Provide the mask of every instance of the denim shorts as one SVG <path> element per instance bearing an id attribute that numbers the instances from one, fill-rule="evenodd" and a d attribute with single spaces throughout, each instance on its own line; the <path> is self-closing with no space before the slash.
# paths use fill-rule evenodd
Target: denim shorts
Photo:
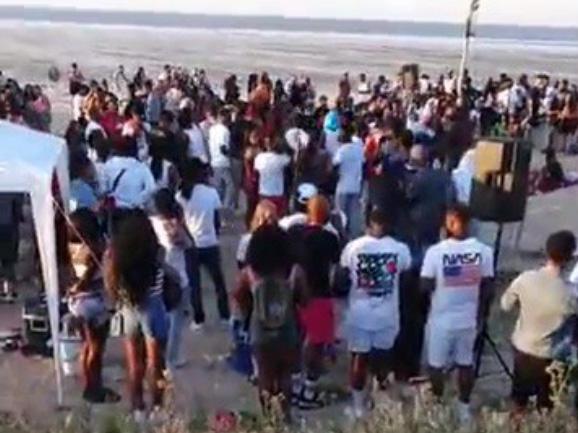
<path id="1" fill-rule="evenodd" d="M 371 331 L 359 328 L 355 326 L 349 325 L 347 328 L 346 334 L 348 342 L 348 351 L 355 354 L 366 354 L 370 353 L 374 350 L 388 351 L 392 349 L 395 343 L 398 334 L 395 329 L 385 328 L 381 330 Z"/>
<path id="2" fill-rule="evenodd" d="M 122 309 L 124 331 L 124 335 L 129 338 L 143 335 L 145 338 L 166 341 L 168 337 L 169 323 L 169 319 L 163 299 L 161 295 L 150 296 L 141 306 L 124 306 Z"/>
<path id="3" fill-rule="evenodd" d="M 74 317 L 82 319 L 91 327 L 95 328 L 99 328 L 108 322 L 110 315 L 103 298 L 97 294 L 93 296 L 88 295 L 86 296 L 73 296 L 69 299 L 68 304 L 69 310 Z"/>

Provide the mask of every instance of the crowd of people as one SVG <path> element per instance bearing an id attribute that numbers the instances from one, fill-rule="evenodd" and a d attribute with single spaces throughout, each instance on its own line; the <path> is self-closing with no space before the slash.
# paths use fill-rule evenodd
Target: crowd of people
<path id="1" fill-rule="evenodd" d="M 421 374 L 423 346 L 435 398 L 443 399 L 446 373 L 455 366 L 458 372 L 458 413 L 461 423 L 470 422 L 470 396 L 475 382 L 474 355 L 476 342 L 494 296 L 494 259 L 492 249 L 474 237 L 469 209 L 475 135 L 526 136 L 545 149 L 552 164 L 558 151 L 573 152 L 577 146 L 578 111 L 576 86 L 540 74 L 533 85 L 525 75 L 515 80 L 504 74 L 477 90 L 468 74 L 461 81 L 451 72 L 436 79 L 414 73 L 378 77 L 374 83 L 363 73 L 356 81 L 346 73 L 340 78 L 334 100 L 319 94 L 306 76 L 274 81 L 267 73 L 251 74 L 245 90 L 233 74 L 224 81 L 220 95 L 205 72 L 166 65 L 155 79 L 141 67 L 132 78 L 121 65 L 110 80 L 87 80 L 76 63 L 68 75 L 72 118 L 65 135 L 70 152 L 71 198 L 66 238 L 72 282 L 67 293 L 71 313 L 77 319 L 85 341 L 82 357 L 85 399 L 93 403 L 118 401 L 120 395 L 103 385 L 101 372 L 109 321 L 109 305 L 116 305 L 125 337 L 131 407 L 139 420 L 144 418 L 147 407 L 157 413 L 163 406 L 164 382 L 183 366 L 182 333 L 189 321 L 193 332 L 201 332 L 206 321 L 201 276 L 203 267 L 214 284 L 220 321 L 235 331 L 235 341 L 250 346 L 250 362 L 265 412 L 277 396 L 287 421 L 293 405 L 307 411 L 327 404 L 317 383 L 330 367 L 337 343 L 344 340 L 351 355 L 350 374 L 354 417 L 363 418 L 372 405 L 370 377 L 386 393 L 389 380 L 406 381 Z M 538 393 L 541 407 L 549 407 L 546 370 L 554 356 L 555 334 L 575 313 L 574 299 L 562 278 L 562 270 L 570 261 L 577 244 L 572 233 L 560 232 L 547 241 L 548 264 L 543 269 L 521 275 L 501 299 L 505 310 L 519 304 L 522 312 L 513 337 L 516 354 L 513 400 L 523 410 L 530 395 Z M 42 130 L 50 130 L 50 105 L 37 86 L 20 87 L 15 80 L 0 81 L 0 116 Z M 227 288 L 221 253 L 220 232 L 234 225 L 240 213 L 247 229 L 237 249 L 238 276 L 235 288 Z M 346 298 L 343 327 L 335 306 Z M 143 381 L 148 377 L 151 406 L 145 404 Z"/>

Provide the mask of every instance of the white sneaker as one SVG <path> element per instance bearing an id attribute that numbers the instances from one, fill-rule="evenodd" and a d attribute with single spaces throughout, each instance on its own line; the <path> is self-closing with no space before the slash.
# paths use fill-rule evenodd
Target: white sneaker
<path id="1" fill-rule="evenodd" d="M 176 374 L 176 369 L 171 365 L 167 364 L 166 368 L 163 372 L 163 375 L 166 381 L 170 382 L 174 382 L 174 381 Z"/>
<path id="2" fill-rule="evenodd" d="M 202 333 L 204 329 L 204 324 L 202 323 L 197 323 L 193 321 L 192 323 L 191 321 L 190 328 L 191 332 L 196 333 Z"/>
<path id="3" fill-rule="evenodd" d="M 459 401 L 456 404 L 456 411 L 458 419 L 459 424 L 462 429 L 467 429 L 471 428 L 473 421 L 473 417 L 471 412 L 470 405 Z"/>
<path id="4" fill-rule="evenodd" d="M 369 394 L 365 391 L 353 391 L 353 404 L 348 414 L 353 417 L 356 421 L 362 419 L 366 416 L 367 412 L 373 410 L 373 402 Z"/>
<path id="5" fill-rule="evenodd" d="M 147 424 L 147 416 L 145 411 L 141 410 L 136 410 L 134 411 L 133 412 L 133 418 L 134 422 L 139 428 L 141 430 L 145 428 Z"/>
<path id="6" fill-rule="evenodd" d="M 352 422 L 356 422 L 364 419 L 365 415 L 365 411 L 357 409 L 352 405 L 345 408 L 344 413 L 347 418 Z"/>
<path id="7" fill-rule="evenodd" d="M 161 407 L 156 406 L 151 412 L 149 416 L 149 423 L 153 425 L 154 426 L 161 426 L 169 421 L 170 417 L 168 413 Z"/>
<path id="8" fill-rule="evenodd" d="M 232 327 L 232 319 L 221 319 L 219 323 L 221 328 L 226 331 L 230 330 Z"/>

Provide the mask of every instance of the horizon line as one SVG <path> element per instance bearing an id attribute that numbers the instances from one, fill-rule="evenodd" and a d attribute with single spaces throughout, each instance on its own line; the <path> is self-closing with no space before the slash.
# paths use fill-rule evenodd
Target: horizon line
<path id="1" fill-rule="evenodd" d="M 71 6 L 27 5 L 11 4 L 7 5 L 0 5 L 0 10 L 22 11 L 34 11 L 39 12 L 43 11 L 58 12 L 76 12 L 84 14 L 97 13 L 102 13 L 111 15 L 120 14 L 152 15 L 170 17 L 197 17 L 225 19 L 229 18 L 246 19 L 252 18 L 275 19 L 286 21 L 299 20 L 322 23 L 338 22 L 361 23 L 386 23 L 424 25 L 440 25 L 458 27 L 465 27 L 465 21 L 444 21 L 397 19 L 373 18 L 360 18 L 314 17 L 273 14 L 269 15 L 247 14 L 233 14 L 169 11 L 117 9 L 93 7 L 86 8 Z M 478 22 L 477 28 L 506 28 L 529 29 L 578 30 L 578 25 L 569 25 L 557 26 L 546 24 L 525 24 L 490 22 Z M 7 20 L 14 19 L 14 17 L 5 18 L 0 16 L 0 20 Z M 25 20 L 30 17 L 21 17 Z"/>

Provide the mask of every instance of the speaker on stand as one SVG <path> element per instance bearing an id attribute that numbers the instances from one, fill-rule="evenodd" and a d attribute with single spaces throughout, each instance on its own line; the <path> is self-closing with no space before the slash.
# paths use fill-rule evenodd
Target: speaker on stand
<path id="1" fill-rule="evenodd" d="M 532 144 L 526 141 L 513 139 L 491 138 L 485 138 L 478 141 L 475 154 L 475 172 L 470 199 L 470 206 L 473 217 L 484 222 L 493 222 L 499 224 L 494 245 L 494 269 L 497 273 L 503 233 L 504 223 L 524 222 L 528 197 L 530 168 L 532 152 Z M 512 379 L 511 370 L 500 353 L 487 328 L 487 323 L 484 323 L 476 343 L 475 374 L 479 377 L 484 346 L 488 343 L 506 374 Z"/>
<path id="2" fill-rule="evenodd" d="M 495 244 L 495 254 L 496 268 L 499 257 L 504 223 L 524 222 L 527 204 L 529 187 L 529 176 L 532 152 L 531 143 L 522 140 L 495 138 L 485 138 L 479 140 L 476 146 L 475 159 L 475 170 L 470 201 L 470 207 L 474 218 L 484 222 L 493 222 L 498 224 L 498 231 Z"/>

